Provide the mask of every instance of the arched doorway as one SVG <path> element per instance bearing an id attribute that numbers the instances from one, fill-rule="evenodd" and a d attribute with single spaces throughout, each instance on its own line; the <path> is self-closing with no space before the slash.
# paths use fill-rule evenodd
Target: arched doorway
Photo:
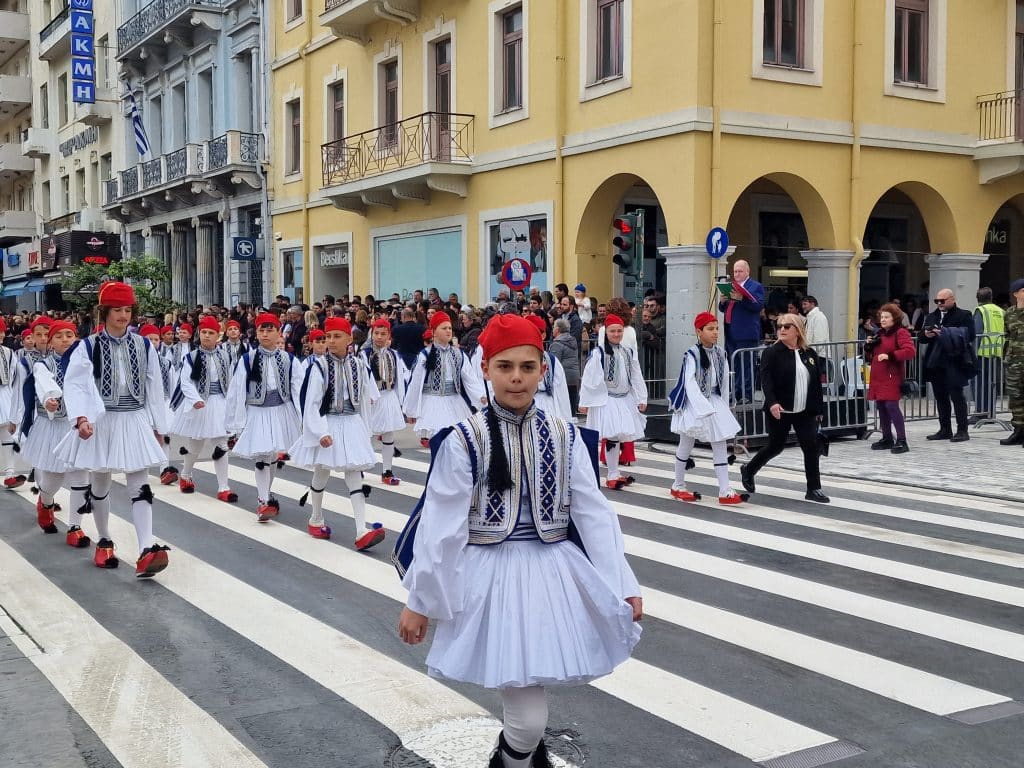
<path id="1" fill-rule="evenodd" d="M 981 267 L 980 286 L 992 288 L 995 302 L 1003 306 L 1009 303 L 1008 287 L 1010 282 L 1024 274 L 1024 195 L 1016 195 L 1002 204 L 994 214 L 985 233 L 983 252 L 990 256 Z"/>

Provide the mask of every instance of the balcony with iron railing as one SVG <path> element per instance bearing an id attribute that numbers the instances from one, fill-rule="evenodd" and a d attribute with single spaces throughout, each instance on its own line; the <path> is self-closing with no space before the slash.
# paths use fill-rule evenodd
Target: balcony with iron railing
<path id="1" fill-rule="evenodd" d="M 396 206 L 399 200 L 429 201 L 432 192 L 437 191 L 465 197 L 468 191 L 468 177 L 473 173 L 474 115 L 428 112 L 410 118 L 324 144 L 322 148 L 323 194 L 339 208 L 361 212 L 369 205 Z"/>
<path id="2" fill-rule="evenodd" d="M 189 40 L 195 27 L 204 25 L 211 29 L 219 28 L 220 17 L 224 12 L 225 0 L 153 0 L 117 29 L 117 60 L 128 58 L 141 58 L 144 45 L 163 47 L 167 45 L 167 32 L 174 32 L 179 39 Z"/>
<path id="3" fill-rule="evenodd" d="M 70 8 L 66 3 L 63 8 L 43 27 L 39 34 L 39 59 L 51 61 L 69 54 L 70 50 L 71 31 Z"/>
<path id="4" fill-rule="evenodd" d="M 230 175 L 232 183 L 245 177 L 250 180 L 258 165 L 264 161 L 261 135 L 233 130 L 221 136 L 201 143 L 190 143 L 183 147 L 121 171 L 115 177 L 104 181 L 104 207 L 113 208 L 130 201 L 156 195 L 177 187 Z"/>
<path id="5" fill-rule="evenodd" d="M 978 96 L 977 100 L 978 120 L 978 141 L 973 155 L 979 171 L 979 179 L 982 184 L 988 184 L 1009 176 L 1024 172 L 1024 91 L 1016 90 Z"/>
<path id="6" fill-rule="evenodd" d="M 420 16 L 420 0 L 325 0 L 325 11 L 319 15 L 320 25 L 329 28 L 337 38 L 356 40 L 364 44 L 370 40 L 367 29 L 373 23 L 390 21 L 404 26 L 417 21 Z"/>

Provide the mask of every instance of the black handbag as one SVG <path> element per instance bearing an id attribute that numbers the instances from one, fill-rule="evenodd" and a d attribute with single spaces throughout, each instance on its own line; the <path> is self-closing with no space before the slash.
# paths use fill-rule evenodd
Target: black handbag
<path id="1" fill-rule="evenodd" d="M 820 456 L 827 457 L 829 454 L 830 440 L 826 434 L 819 428 L 816 434 L 816 438 L 817 450 Z"/>

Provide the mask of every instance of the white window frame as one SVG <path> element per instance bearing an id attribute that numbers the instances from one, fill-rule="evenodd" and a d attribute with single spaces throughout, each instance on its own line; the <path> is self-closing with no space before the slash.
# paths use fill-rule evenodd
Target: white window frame
<path id="1" fill-rule="evenodd" d="M 559 244 L 554 226 L 554 200 L 544 200 L 510 207 L 480 211 L 478 215 L 478 254 L 488 254 L 490 228 L 504 220 L 529 219 L 545 216 L 548 222 L 547 239 L 547 248 L 549 264 L 554 260 L 554 255 Z M 479 272 L 477 285 L 479 292 L 475 304 L 482 305 L 498 290 L 497 285 L 489 285 L 489 257 L 476 261 Z M 549 266 L 547 286 L 538 286 L 543 290 L 553 291 L 555 270 Z"/>
<path id="2" fill-rule="evenodd" d="M 763 34 L 765 10 L 765 0 L 757 0 L 753 3 L 752 72 L 752 78 L 819 87 L 823 85 L 824 63 L 824 30 L 825 0 L 803 0 L 803 30 L 804 34 L 803 67 L 798 68 L 789 66 L 765 63 L 763 53 Z"/>
<path id="3" fill-rule="evenodd" d="M 884 53 L 885 58 L 883 71 L 884 93 L 888 96 L 940 103 L 946 103 L 947 33 L 947 0 L 929 0 L 928 17 L 928 84 L 916 84 L 896 82 L 894 78 L 895 54 L 895 9 L 897 0 L 885 0 Z"/>
<path id="4" fill-rule="evenodd" d="M 428 112 L 435 111 L 436 101 L 436 83 L 434 75 L 435 68 L 434 61 L 434 44 L 445 38 L 450 39 L 451 53 L 450 78 L 451 86 L 451 113 L 457 113 L 457 95 L 458 91 L 457 68 L 458 61 L 456 45 L 456 26 L 454 19 L 441 24 L 423 34 L 423 89 L 424 99 L 422 112 Z"/>
<path id="5" fill-rule="evenodd" d="M 491 33 L 488 37 L 488 80 L 490 84 L 489 92 L 488 119 L 489 128 L 496 128 L 524 120 L 529 118 L 530 64 L 529 0 L 492 0 L 487 7 Z M 502 57 L 504 37 L 502 23 L 504 12 L 521 5 L 523 17 L 522 48 L 522 104 L 520 108 L 506 111 L 502 110 L 501 97 L 504 93 Z"/>
<path id="6" fill-rule="evenodd" d="M 293 88 L 281 96 L 280 110 L 282 130 L 281 135 L 283 139 L 280 143 L 282 154 L 281 170 L 283 183 L 291 183 L 302 179 L 304 171 L 304 164 L 305 158 L 299 147 L 299 170 L 295 172 L 289 171 L 289 139 L 291 131 L 291 124 L 289 118 L 289 107 L 290 103 L 298 100 L 300 105 L 300 118 L 302 113 L 302 101 L 304 97 L 303 89 Z M 308 126 L 302 125 L 304 131 Z"/>
<path id="7" fill-rule="evenodd" d="M 397 63 L 397 77 L 398 83 L 396 124 L 401 122 L 404 118 L 403 101 L 404 90 L 403 85 L 403 59 L 402 44 L 387 46 L 383 51 L 373 57 L 373 129 L 383 129 L 385 99 L 383 75 L 384 65 L 393 61 Z"/>
<path id="8" fill-rule="evenodd" d="M 631 88 L 632 76 L 632 34 L 633 0 L 623 0 L 622 34 L 623 38 L 622 63 L 622 73 L 603 80 L 597 80 L 598 0 L 579 0 L 580 35 L 579 42 L 580 55 L 579 68 L 580 73 L 579 100 L 585 102 Z"/>
<path id="9" fill-rule="evenodd" d="M 337 85 L 342 85 L 344 89 L 343 112 L 343 136 L 349 136 L 349 88 L 347 68 L 339 68 L 336 64 L 334 68 L 323 80 L 324 106 L 322 138 L 321 144 L 333 141 L 340 137 L 333 137 L 334 113 L 334 99 L 333 88 Z"/>

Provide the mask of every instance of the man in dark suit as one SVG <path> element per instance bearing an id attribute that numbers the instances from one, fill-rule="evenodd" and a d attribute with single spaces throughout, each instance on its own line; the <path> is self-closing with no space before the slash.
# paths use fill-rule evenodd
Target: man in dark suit
<path id="1" fill-rule="evenodd" d="M 974 375 L 974 351 L 975 329 L 972 313 L 957 307 L 954 294 L 949 288 L 936 292 L 936 309 L 926 316 L 919 341 L 927 347 L 924 353 L 924 379 L 931 383 L 939 421 L 939 431 L 926 437 L 930 440 L 950 440 L 955 443 L 969 440 L 968 425 L 968 408 L 963 390 Z M 958 427 L 954 435 L 951 427 L 951 417 L 954 410 Z"/>
<path id="2" fill-rule="evenodd" d="M 765 291 L 763 285 L 751 278 L 749 264 L 744 260 L 737 260 L 733 266 L 733 281 L 741 287 L 743 291 L 734 291 L 732 299 L 722 299 L 719 304 L 719 310 L 724 313 L 725 337 L 725 348 L 732 364 L 732 354 L 739 349 L 759 347 L 761 343 L 761 323 L 760 314 L 765 304 Z M 754 372 L 754 353 L 745 353 L 738 358 L 735 370 L 735 396 L 737 403 L 751 402 L 753 398 Z M 749 298 L 742 294 L 744 290 Z"/>
<path id="3" fill-rule="evenodd" d="M 407 368 L 411 370 L 418 354 L 424 347 L 423 337 L 426 327 L 416 322 L 416 315 L 413 309 L 407 307 L 402 310 L 400 323 L 393 328 L 392 337 L 392 346 L 401 357 Z"/>

